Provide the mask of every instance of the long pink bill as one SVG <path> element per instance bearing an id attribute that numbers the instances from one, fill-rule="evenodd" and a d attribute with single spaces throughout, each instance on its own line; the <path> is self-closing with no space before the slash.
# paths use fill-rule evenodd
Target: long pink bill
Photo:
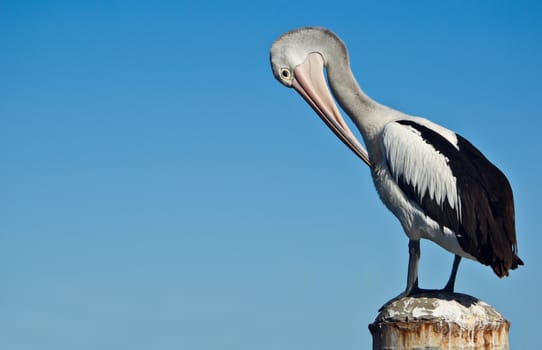
<path id="1" fill-rule="evenodd" d="M 293 87 L 309 104 L 334 133 L 340 138 L 342 142 L 346 145 L 361 159 L 368 165 L 371 166 L 368 154 L 366 150 L 360 143 L 347 125 L 339 112 L 327 85 L 324 75 L 324 64 L 323 59 L 319 53 L 310 53 L 304 62 L 296 67 L 294 71 Z"/>

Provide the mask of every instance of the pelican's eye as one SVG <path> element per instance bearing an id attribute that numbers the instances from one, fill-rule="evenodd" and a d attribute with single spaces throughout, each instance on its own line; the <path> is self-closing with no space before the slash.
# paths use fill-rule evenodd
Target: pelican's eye
<path id="1" fill-rule="evenodd" d="M 291 73 L 289 69 L 285 68 L 281 68 L 280 70 L 280 74 L 282 78 L 287 80 L 291 79 Z"/>

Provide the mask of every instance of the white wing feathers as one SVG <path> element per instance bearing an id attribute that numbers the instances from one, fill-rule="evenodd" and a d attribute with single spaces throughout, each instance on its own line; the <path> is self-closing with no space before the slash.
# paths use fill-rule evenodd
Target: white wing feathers
<path id="1" fill-rule="evenodd" d="M 456 211 L 457 218 L 461 221 L 461 213 L 460 200 L 457 189 L 456 178 L 448 164 L 449 160 L 432 145 L 426 141 L 418 130 L 411 126 L 392 122 L 384 128 L 381 140 L 385 156 L 392 175 L 398 184 L 401 176 L 403 181 L 414 188 L 420 199 L 427 195 L 441 207 L 446 199 L 450 207 Z"/>

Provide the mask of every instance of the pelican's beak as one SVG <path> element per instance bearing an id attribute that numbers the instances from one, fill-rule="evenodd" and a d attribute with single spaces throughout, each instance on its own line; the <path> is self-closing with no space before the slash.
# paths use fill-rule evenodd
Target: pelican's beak
<path id="1" fill-rule="evenodd" d="M 371 166 L 369 159 L 368 153 L 365 149 L 359 142 L 346 123 L 339 112 L 327 85 L 324 75 L 324 64 L 322 56 L 317 53 L 312 53 L 307 56 L 305 61 L 294 69 L 294 77 L 292 85 L 295 90 L 308 102 L 315 111 L 334 133 L 360 158 L 368 165 Z"/>

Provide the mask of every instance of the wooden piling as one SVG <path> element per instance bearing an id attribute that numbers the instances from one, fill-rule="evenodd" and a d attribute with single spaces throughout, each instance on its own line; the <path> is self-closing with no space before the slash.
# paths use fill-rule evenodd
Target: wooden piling
<path id="1" fill-rule="evenodd" d="M 470 350 L 509 350 L 508 333 L 510 324 L 503 316 L 490 305 L 471 296 L 455 293 L 438 293 L 423 294 L 400 299 L 386 305 L 382 308 L 374 323 L 369 325 L 369 329 L 373 337 L 373 350 L 433 350 L 437 349 Z"/>

